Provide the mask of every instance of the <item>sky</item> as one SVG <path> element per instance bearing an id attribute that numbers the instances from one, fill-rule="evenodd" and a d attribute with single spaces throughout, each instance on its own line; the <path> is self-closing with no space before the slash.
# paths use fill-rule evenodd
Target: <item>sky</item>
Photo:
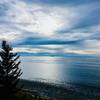
<path id="1" fill-rule="evenodd" d="M 96 54 L 96 55 L 100 54 L 100 0 L 0 0 L 0 41 L 5 40 L 7 40 L 14 48 L 14 52 L 18 52 L 23 55 L 44 56 L 64 56 L 68 54 L 73 54 L 92 55 Z"/>

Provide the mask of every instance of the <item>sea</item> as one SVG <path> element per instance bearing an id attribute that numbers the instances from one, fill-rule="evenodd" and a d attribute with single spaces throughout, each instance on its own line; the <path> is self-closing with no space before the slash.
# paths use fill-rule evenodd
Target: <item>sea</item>
<path id="1" fill-rule="evenodd" d="M 82 56 L 69 56 L 65 57 L 57 56 L 23 56 L 19 59 L 21 59 L 20 69 L 21 68 L 23 73 L 21 77 L 23 79 L 27 80 L 31 80 L 47 82 L 57 84 L 76 84 L 92 86 L 100 87 L 100 57 L 98 56 L 92 56 L 84 55 L 86 56 L 80 55 Z"/>

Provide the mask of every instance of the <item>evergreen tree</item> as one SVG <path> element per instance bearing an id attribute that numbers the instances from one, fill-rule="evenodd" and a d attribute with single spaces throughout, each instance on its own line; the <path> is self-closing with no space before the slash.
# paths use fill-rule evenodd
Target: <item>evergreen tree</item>
<path id="1" fill-rule="evenodd" d="M 10 94 L 15 93 L 20 89 L 22 88 L 20 86 L 18 89 L 19 77 L 20 77 L 22 73 L 20 67 L 19 69 L 19 64 L 22 62 L 18 61 L 19 57 L 18 55 L 17 57 L 17 53 L 13 53 L 12 51 L 13 49 L 10 45 L 9 46 L 5 40 L 3 41 L 2 42 L 2 49 L 0 51 L 0 92 L 1 92 L 0 94 L 4 93 L 5 94 Z"/>

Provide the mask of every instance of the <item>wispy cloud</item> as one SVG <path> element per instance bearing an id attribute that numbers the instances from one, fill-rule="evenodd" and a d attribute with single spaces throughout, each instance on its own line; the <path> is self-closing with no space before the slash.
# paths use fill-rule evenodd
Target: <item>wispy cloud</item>
<path id="1" fill-rule="evenodd" d="M 34 52 L 39 54 L 44 52 L 49 53 L 74 53 L 79 54 L 77 53 L 84 54 L 95 54 L 99 53 L 99 52 L 100 40 L 99 42 L 100 36 L 99 37 L 100 32 L 100 18 L 99 20 L 100 14 L 98 13 L 100 10 L 100 4 L 97 0 L 90 2 L 90 0 L 84 0 L 84 2 L 80 0 L 76 2 L 73 0 L 72 1 L 66 0 L 54 0 L 45 0 L 42 2 L 39 0 L 4 0 L 0 1 L 0 40 L 6 39 L 7 40 L 14 43 L 15 49 L 15 51 L 21 52 L 34 53 Z"/>

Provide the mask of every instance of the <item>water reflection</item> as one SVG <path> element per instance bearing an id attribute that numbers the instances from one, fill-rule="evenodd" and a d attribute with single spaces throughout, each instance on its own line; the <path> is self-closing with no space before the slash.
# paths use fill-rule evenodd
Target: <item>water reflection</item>
<path id="1" fill-rule="evenodd" d="M 100 83 L 100 63 L 98 59 L 96 58 L 87 58 L 71 57 L 67 58 L 61 57 L 22 57 L 22 69 L 24 73 L 23 72 L 22 78 L 30 80 L 38 78 L 54 81 L 69 82 L 77 83 L 81 83 L 95 85 L 99 85 Z"/>

